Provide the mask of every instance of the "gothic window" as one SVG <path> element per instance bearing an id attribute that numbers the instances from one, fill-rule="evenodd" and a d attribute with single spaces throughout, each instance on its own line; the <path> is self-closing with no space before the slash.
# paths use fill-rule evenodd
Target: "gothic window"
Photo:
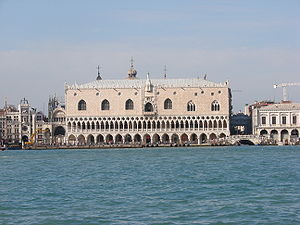
<path id="1" fill-rule="evenodd" d="M 86 110 L 86 102 L 84 100 L 80 100 L 78 104 L 78 110 Z"/>
<path id="2" fill-rule="evenodd" d="M 125 104 L 125 109 L 128 110 L 133 110 L 134 108 L 134 104 L 132 100 L 130 99 L 128 99 Z"/>
<path id="3" fill-rule="evenodd" d="M 172 102 L 169 98 L 165 100 L 164 103 L 164 109 L 172 109 Z"/>
<path id="4" fill-rule="evenodd" d="M 153 106 L 152 104 L 148 102 L 147 104 L 146 102 L 145 108 L 145 112 L 153 112 L 154 111 Z"/>
<path id="5" fill-rule="evenodd" d="M 190 100 L 187 104 L 187 111 L 195 111 L 195 104 L 191 101 Z"/>
<path id="6" fill-rule="evenodd" d="M 101 106 L 101 110 L 109 110 L 110 109 L 110 105 L 109 101 L 105 99 L 105 100 L 102 101 Z"/>
<path id="7" fill-rule="evenodd" d="M 211 111 L 220 111 L 220 106 L 218 102 L 219 101 L 214 100 L 211 104 Z"/>

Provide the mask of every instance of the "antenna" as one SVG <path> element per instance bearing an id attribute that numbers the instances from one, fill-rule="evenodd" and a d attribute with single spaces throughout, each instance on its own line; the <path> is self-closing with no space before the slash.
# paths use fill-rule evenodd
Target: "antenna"
<path id="1" fill-rule="evenodd" d="M 133 68 L 133 66 L 134 60 L 132 55 L 131 57 L 130 64 L 131 68 Z"/>
<path id="2" fill-rule="evenodd" d="M 168 78 L 167 77 L 167 67 L 168 66 L 164 65 L 164 79 Z"/>

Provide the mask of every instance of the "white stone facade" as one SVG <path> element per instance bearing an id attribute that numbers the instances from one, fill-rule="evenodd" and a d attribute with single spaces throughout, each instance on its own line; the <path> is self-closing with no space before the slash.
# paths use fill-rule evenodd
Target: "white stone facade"
<path id="1" fill-rule="evenodd" d="M 275 143 L 281 142 L 286 143 L 295 142 L 299 139 L 300 123 L 300 103 L 283 103 L 281 104 L 275 104 L 254 109 L 252 115 L 252 120 L 253 132 L 254 134 L 263 136 L 270 139 L 274 140 Z"/>
<path id="2" fill-rule="evenodd" d="M 228 82 L 222 83 L 216 83 L 201 79 L 150 79 L 148 75 L 146 79 L 136 79 L 112 80 L 106 80 L 98 79 L 91 83 L 79 85 L 66 85 L 65 88 L 67 139 L 68 144 L 77 144 L 81 145 L 90 144 L 129 143 L 175 143 L 179 144 L 188 143 L 193 143 L 197 144 L 204 143 L 217 138 L 229 136 L 229 119 L 231 108 L 231 94 Z"/>

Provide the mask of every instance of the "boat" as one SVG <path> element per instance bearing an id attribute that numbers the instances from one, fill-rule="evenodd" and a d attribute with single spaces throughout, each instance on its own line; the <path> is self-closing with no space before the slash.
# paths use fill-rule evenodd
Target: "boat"
<path id="1" fill-rule="evenodd" d="M 21 150 L 22 149 L 22 145 L 18 144 L 9 144 L 6 146 L 6 150 Z"/>

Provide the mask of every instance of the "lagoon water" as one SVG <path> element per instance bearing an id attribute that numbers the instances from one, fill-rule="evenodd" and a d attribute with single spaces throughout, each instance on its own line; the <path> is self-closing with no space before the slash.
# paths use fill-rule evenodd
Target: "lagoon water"
<path id="1" fill-rule="evenodd" d="M 102 150 L 64 150 L 30 151 L 8 151 L 0 152 L 0 169 L 1 173 L 0 192 L 0 224 L 41 224 L 45 225 L 76 224 L 159 224 L 163 225 L 172 224 L 252 224 L 300 224 L 300 146 L 265 147 L 259 146 L 241 147 L 195 148 L 165 148 Z"/>

